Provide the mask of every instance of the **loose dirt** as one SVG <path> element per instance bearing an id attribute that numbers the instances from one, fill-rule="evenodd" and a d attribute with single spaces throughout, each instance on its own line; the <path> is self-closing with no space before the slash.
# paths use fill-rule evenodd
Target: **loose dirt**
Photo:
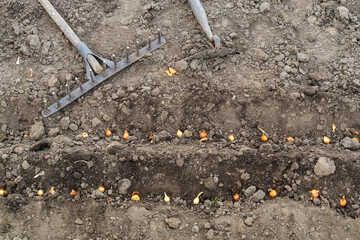
<path id="1" fill-rule="evenodd" d="M 60 98 L 66 95 L 65 83 L 72 89 L 78 86 L 75 77 L 85 83 L 85 64 L 76 50 L 36 0 L 2 0 L 0 6 L 0 186 L 8 193 L 0 198 L 0 239 L 20 240 L 31 239 L 339 239 L 359 239 L 360 231 L 359 125 L 360 81 L 359 53 L 360 37 L 360 3 L 355 0 L 328 1 L 312 0 L 284 1 L 228 0 L 203 1 L 212 29 L 221 39 L 224 46 L 238 50 L 240 54 L 223 58 L 182 60 L 211 46 L 192 13 L 187 1 L 159 0 L 142 1 L 106 0 L 99 1 L 89 0 L 50 1 L 79 36 L 95 53 L 108 58 L 113 54 L 124 57 L 127 45 L 135 52 L 137 39 L 144 47 L 150 35 L 155 40 L 158 27 L 167 41 L 166 45 L 111 78 L 64 109 L 47 118 L 42 118 L 43 100 L 54 103 L 53 92 Z M 170 66 L 179 73 L 170 78 L 164 71 Z M 135 203 L 129 199 L 134 191 L 138 191 L 141 200 Z M 200 142 L 199 133 L 206 130 L 209 141 Z M 319 189 L 319 198 L 310 199 L 312 189 Z M 201 191 L 200 205 L 193 205 L 193 200 Z M 269 140 L 263 143 L 260 128 L 264 130 Z M 345 195 L 347 207 L 340 207 L 339 201 Z M 273 188 L 279 194 L 273 199 L 268 193 Z M 128 140 L 122 139 L 125 129 L 131 134 Z M 181 139 L 175 135 L 179 128 L 185 134 Z M 164 203 L 164 191 L 171 199 L 170 203 Z M 235 193 L 241 195 L 238 203 L 232 199 Z M 324 135 L 330 138 L 330 145 L 323 142 Z M 109 138 L 105 134 L 107 127 L 113 132 Z M 38 189 L 44 190 L 44 197 L 37 196 Z M 104 186 L 105 192 L 98 191 L 98 186 Z M 236 141 L 227 140 L 232 133 Z M 76 196 L 69 195 L 72 190 L 76 191 Z M 48 193 L 52 186 L 56 193 Z M 290 142 L 286 140 L 290 136 L 295 140 Z"/>

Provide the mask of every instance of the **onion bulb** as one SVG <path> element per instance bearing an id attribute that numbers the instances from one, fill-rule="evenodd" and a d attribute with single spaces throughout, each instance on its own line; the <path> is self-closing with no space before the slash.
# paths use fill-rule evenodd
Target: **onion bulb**
<path id="1" fill-rule="evenodd" d="M 262 132 L 263 135 L 261 136 L 261 140 L 265 142 L 269 141 L 268 140 L 268 136 L 267 138 L 265 131 L 263 130 L 259 127 L 258 129 Z"/>
<path id="2" fill-rule="evenodd" d="M 341 207 L 345 207 L 347 203 L 346 198 L 345 200 L 345 195 L 342 195 L 344 196 L 340 199 L 340 203 L 339 203 Z"/>
<path id="3" fill-rule="evenodd" d="M 82 135 L 82 136 L 84 139 L 88 137 L 88 133 L 87 132 L 83 132 Z"/>
<path id="4" fill-rule="evenodd" d="M 164 192 L 165 197 L 164 195 L 164 201 L 168 203 L 169 201 L 170 203 L 170 198 L 171 197 L 167 196 L 168 195 Z"/>
<path id="5" fill-rule="evenodd" d="M 319 196 L 319 191 L 315 189 L 310 190 L 312 191 L 308 191 L 312 194 L 312 198 L 318 198 Z"/>
<path id="6" fill-rule="evenodd" d="M 198 205 L 200 201 L 200 197 L 202 193 L 203 195 L 203 192 L 200 192 L 197 196 L 193 201 L 193 202 L 194 205 Z"/>
<path id="7" fill-rule="evenodd" d="M 37 195 L 41 197 L 42 197 L 44 193 L 43 190 L 42 191 L 41 189 L 37 191 Z"/>
<path id="8" fill-rule="evenodd" d="M 176 137 L 182 138 L 183 137 L 183 133 L 179 128 L 176 134 L 178 136 Z"/>
<path id="9" fill-rule="evenodd" d="M 228 136 L 229 141 L 232 142 L 235 140 L 234 134 L 232 134 Z"/>
<path id="10" fill-rule="evenodd" d="M 112 135 L 112 133 L 109 128 L 106 128 L 106 136 L 108 136 L 108 137 Z"/>
<path id="11" fill-rule="evenodd" d="M 101 192 L 104 193 L 105 192 L 105 188 L 102 186 L 101 186 L 97 189 Z"/>
<path id="12" fill-rule="evenodd" d="M 72 195 L 74 198 L 77 194 L 77 191 L 73 190 L 70 192 L 71 197 Z"/>
<path id="13" fill-rule="evenodd" d="M 123 136 L 124 140 L 128 140 L 129 136 L 129 132 L 126 130 L 125 129 Z"/>
<path id="14" fill-rule="evenodd" d="M 135 191 L 132 193 L 131 200 L 134 201 L 140 201 L 140 199 L 139 195 L 135 194 L 140 192 Z"/>
<path id="15" fill-rule="evenodd" d="M 277 194 L 276 190 L 270 190 L 269 194 L 271 198 L 272 197 L 275 197 Z"/>
<path id="16" fill-rule="evenodd" d="M 331 141 L 329 137 L 325 136 L 323 138 L 323 142 L 326 144 L 330 144 Z"/>
<path id="17" fill-rule="evenodd" d="M 233 197 L 234 201 L 238 201 L 240 197 L 238 193 L 234 194 Z"/>
<path id="18" fill-rule="evenodd" d="M 204 129 L 199 135 L 200 137 L 200 139 L 204 139 L 208 137 L 208 135 Z"/>

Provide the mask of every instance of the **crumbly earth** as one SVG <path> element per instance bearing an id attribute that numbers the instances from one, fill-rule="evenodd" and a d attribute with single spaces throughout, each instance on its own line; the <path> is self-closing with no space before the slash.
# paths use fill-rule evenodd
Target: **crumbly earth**
<path id="1" fill-rule="evenodd" d="M 167 41 L 164 46 L 111 78 L 64 109 L 47 118 L 41 116 L 45 100 L 54 103 L 53 92 L 60 98 L 66 95 L 65 83 L 72 89 L 78 86 L 75 77 L 85 83 L 85 64 L 73 46 L 36 0 L 1 0 L 0 5 L 0 185 L 8 194 L 0 198 L 0 239 L 12 240 L 43 239 L 360 239 L 360 153 L 359 132 L 360 52 L 360 2 L 356 0 L 265 0 L 203 0 L 212 30 L 221 38 L 223 46 L 237 50 L 241 53 L 221 58 L 182 60 L 212 46 L 194 17 L 186 0 L 177 1 L 171 0 L 88 0 L 50 1 L 78 35 L 96 54 L 110 59 L 112 54 L 124 57 L 127 45 L 134 52 L 137 39 L 143 47 L 150 36 L 155 40 L 158 27 Z M 179 73 L 171 77 L 167 76 L 164 70 L 171 66 Z M 134 191 L 138 191 L 141 200 L 135 203 L 129 199 Z M 205 129 L 209 141 L 199 142 L 199 133 Z M 319 189 L 319 197 L 311 199 L 310 189 Z M 202 191 L 199 205 L 193 205 L 193 199 Z M 279 194 L 272 199 L 267 192 L 274 188 Z M 264 130 L 269 140 L 263 143 L 260 128 Z M 347 201 L 345 208 L 338 204 L 344 195 Z M 125 129 L 131 134 L 128 140 L 122 139 Z M 178 128 L 185 134 L 182 138 L 175 136 Z M 164 191 L 171 199 L 170 203 L 164 203 Z M 330 144 L 323 144 L 324 135 L 330 138 Z M 241 195 L 238 202 L 232 201 L 235 193 Z M 236 139 L 232 143 L 227 139 L 232 133 Z M 36 195 L 39 188 L 45 192 L 42 197 Z M 111 136 L 104 135 L 107 128 L 113 132 Z M 99 185 L 105 188 L 105 193 L 98 191 Z M 76 196 L 69 195 L 73 189 L 77 192 Z M 49 194 L 52 186 L 56 193 Z"/>

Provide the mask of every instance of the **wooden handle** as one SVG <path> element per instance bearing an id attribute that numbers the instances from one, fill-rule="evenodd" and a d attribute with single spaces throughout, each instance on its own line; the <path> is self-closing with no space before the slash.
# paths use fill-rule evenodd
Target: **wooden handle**
<path id="1" fill-rule="evenodd" d="M 87 59 L 90 65 L 96 74 L 98 74 L 102 72 L 104 70 L 102 66 L 101 65 L 93 55 L 89 54 L 88 56 L 87 54 Z"/>

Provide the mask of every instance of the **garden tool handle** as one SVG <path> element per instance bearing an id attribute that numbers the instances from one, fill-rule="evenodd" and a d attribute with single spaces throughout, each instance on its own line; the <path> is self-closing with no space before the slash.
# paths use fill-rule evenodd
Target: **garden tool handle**
<path id="1" fill-rule="evenodd" d="M 189 3 L 195 17 L 201 26 L 206 35 L 209 40 L 214 41 L 215 47 L 220 47 L 220 40 L 218 36 L 214 35 L 213 34 L 211 30 L 209 25 L 207 16 L 204 8 L 200 0 L 188 0 Z"/>
<path id="2" fill-rule="evenodd" d="M 80 53 L 84 52 L 80 48 L 84 45 L 79 38 L 71 28 L 56 10 L 51 3 L 47 0 L 38 0 L 53 20 L 67 37 L 78 50 Z M 86 54 L 86 56 L 83 56 L 88 62 L 96 73 L 98 74 L 103 71 L 103 69 L 101 65 L 94 56 L 90 54 Z"/>
<path id="3" fill-rule="evenodd" d="M 62 31 L 72 43 L 74 46 L 78 45 L 81 41 L 75 33 L 61 16 L 56 10 L 51 3 L 47 0 L 38 0 L 50 16 Z"/>

